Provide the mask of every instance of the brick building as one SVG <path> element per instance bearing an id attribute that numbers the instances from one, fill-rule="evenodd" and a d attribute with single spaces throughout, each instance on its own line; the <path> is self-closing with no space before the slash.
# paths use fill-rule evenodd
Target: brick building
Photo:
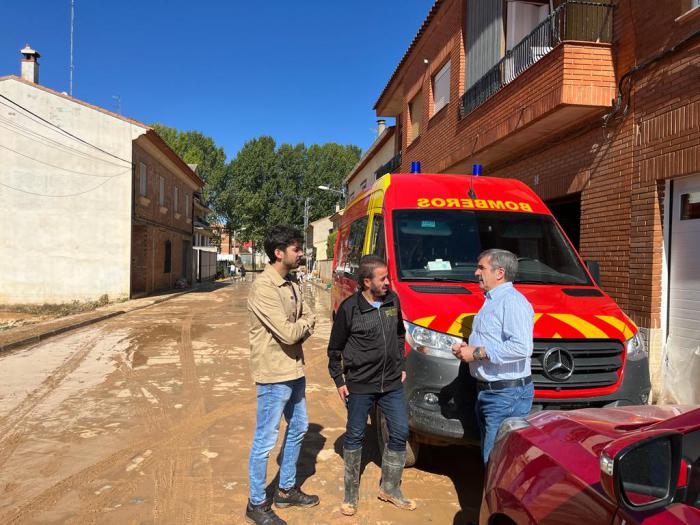
<path id="1" fill-rule="evenodd" d="M 134 179 L 134 201 L 132 222 L 131 285 L 131 297 L 158 290 L 172 288 L 179 278 L 192 280 L 193 194 L 200 190 L 203 183 L 192 169 L 170 149 L 154 131 L 151 130 L 134 141 L 133 147 Z"/>
<path id="2" fill-rule="evenodd" d="M 700 357 L 692 357 L 700 346 L 700 226 L 700 144 L 700 3 L 696 0 L 527 1 L 465 0 L 437 0 L 375 104 L 377 117 L 396 117 L 395 151 L 402 156 L 400 171 L 408 172 L 412 161 L 420 160 L 423 172 L 469 173 L 473 163 L 484 164 L 484 175 L 517 178 L 532 186 L 547 203 L 585 259 L 599 261 L 602 286 L 643 330 L 650 347 L 655 394 L 665 391 L 671 399 L 699 402 L 698 394 L 681 383 L 696 384 L 700 378 Z M 662 376 L 678 372 L 682 379 L 662 383 Z"/>

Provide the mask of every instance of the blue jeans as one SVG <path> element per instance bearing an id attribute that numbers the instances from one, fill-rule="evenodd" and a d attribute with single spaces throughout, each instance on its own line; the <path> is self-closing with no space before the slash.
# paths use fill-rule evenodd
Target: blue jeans
<path id="1" fill-rule="evenodd" d="M 365 433 L 368 414 L 374 402 L 378 404 L 387 422 L 389 437 L 388 448 L 395 451 L 405 451 L 409 432 L 408 423 L 408 410 L 403 387 L 389 392 L 368 394 L 349 394 L 348 399 L 348 418 L 344 443 L 344 448 L 350 450 L 356 450 L 362 447 L 363 440 Z"/>
<path id="2" fill-rule="evenodd" d="M 264 502 L 266 498 L 265 490 L 268 458 L 271 450 L 276 445 L 282 414 L 288 423 L 281 454 L 281 461 L 279 487 L 286 490 L 296 486 L 296 466 L 303 440 L 308 428 L 308 421 L 305 397 L 305 378 L 278 383 L 256 383 L 257 401 L 257 421 L 249 461 L 249 497 L 252 504 L 258 505 Z"/>
<path id="3" fill-rule="evenodd" d="M 529 385 L 495 390 L 482 390 L 478 392 L 476 406 L 476 414 L 481 436 L 482 454 L 484 465 L 488 462 L 489 455 L 494 445 L 496 434 L 503 420 L 509 417 L 524 416 L 528 415 L 531 409 L 534 395 L 534 386 L 531 382 Z"/>

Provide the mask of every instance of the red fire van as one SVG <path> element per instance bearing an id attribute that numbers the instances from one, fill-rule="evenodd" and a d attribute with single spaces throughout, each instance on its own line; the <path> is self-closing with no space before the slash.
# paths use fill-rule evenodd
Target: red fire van
<path id="1" fill-rule="evenodd" d="M 332 302 L 334 313 L 342 300 L 357 290 L 354 274 L 362 254 L 379 254 L 387 259 L 392 287 L 400 296 L 406 328 L 407 390 L 411 434 L 407 464 L 414 463 L 420 444 L 478 443 L 478 432 L 474 415 L 475 384 L 466 365 L 453 357 L 450 346 L 469 337 L 473 318 L 484 301 L 474 273 L 479 252 L 491 248 L 507 249 L 519 257 L 519 271 L 514 284 L 532 304 L 535 314 L 532 372 L 535 389 L 535 409 L 573 408 L 645 404 L 650 390 L 647 351 L 635 325 L 599 286 L 546 206 L 530 188 L 517 180 L 459 175 L 393 174 L 384 176 L 346 207 L 335 246 Z M 381 442 L 387 435 L 380 412 L 376 414 Z"/>

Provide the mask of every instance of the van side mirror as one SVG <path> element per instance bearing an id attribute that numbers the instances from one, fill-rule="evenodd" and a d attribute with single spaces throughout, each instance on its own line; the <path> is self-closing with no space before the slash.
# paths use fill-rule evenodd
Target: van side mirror
<path id="1" fill-rule="evenodd" d="M 643 511 L 664 507 L 672 502 L 676 493 L 681 463 L 682 434 L 677 432 L 657 431 L 622 438 L 611 443 L 605 447 L 600 456 L 601 480 L 602 487 L 611 500 L 630 510 Z"/>
<path id="2" fill-rule="evenodd" d="M 593 278 L 596 284 L 599 284 L 600 280 L 600 273 L 599 262 L 595 261 L 586 260 L 585 263 L 587 268 L 589 272 Z"/>

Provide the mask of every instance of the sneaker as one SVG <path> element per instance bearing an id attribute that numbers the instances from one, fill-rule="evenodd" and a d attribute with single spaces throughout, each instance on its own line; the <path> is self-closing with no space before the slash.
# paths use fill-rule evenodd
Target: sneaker
<path id="1" fill-rule="evenodd" d="M 278 490 L 274 497 L 274 503 L 276 507 L 283 508 L 292 506 L 303 507 L 312 507 L 319 504 L 319 497 L 315 495 L 310 495 L 305 493 L 298 488 L 294 487 L 287 490 L 279 489 Z"/>
<path id="2" fill-rule="evenodd" d="M 287 525 L 287 522 L 278 517 L 271 508 L 271 503 L 267 501 L 258 505 L 253 505 L 249 500 L 248 502 L 245 515 L 245 522 L 257 525 Z"/>

